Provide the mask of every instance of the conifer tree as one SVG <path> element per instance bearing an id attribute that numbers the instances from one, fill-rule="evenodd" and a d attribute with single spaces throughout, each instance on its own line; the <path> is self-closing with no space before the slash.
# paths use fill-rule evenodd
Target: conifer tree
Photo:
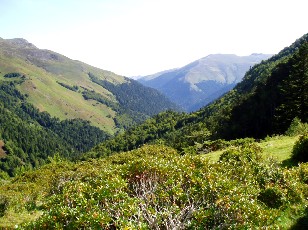
<path id="1" fill-rule="evenodd" d="M 304 122 L 308 122 L 308 42 L 305 42 L 294 55 L 290 61 L 291 65 L 290 73 L 282 82 L 280 86 L 280 92 L 283 99 L 283 103 L 278 107 L 277 112 L 280 117 L 284 119 L 286 123 L 290 123 L 295 117 L 297 117 Z"/>

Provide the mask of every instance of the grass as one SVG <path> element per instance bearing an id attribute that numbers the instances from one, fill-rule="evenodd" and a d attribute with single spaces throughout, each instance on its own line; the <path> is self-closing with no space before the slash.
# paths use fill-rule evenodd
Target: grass
<path id="1" fill-rule="evenodd" d="M 29 212 L 25 211 L 17 212 L 13 210 L 9 210 L 6 215 L 5 218 L 0 218 L 0 229 L 11 229 L 18 227 L 18 225 L 19 225 L 25 222 L 28 222 L 36 220 L 38 217 L 42 215 L 42 211 Z"/>
<path id="2" fill-rule="evenodd" d="M 278 161 L 288 166 L 293 164 L 290 160 L 291 155 L 294 143 L 295 143 L 298 138 L 298 136 L 293 137 L 287 136 L 276 136 L 272 137 L 269 137 L 257 144 L 263 149 L 263 156 L 268 158 L 272 157 Z M 212 161 L 218 161 L 220 156 L 224 151 L 225 150 L 218 150 L 205 155 L 205 157 Z"/>
<path id="3" fill-rule="evenodd" d="M 293 162 L 290 160 L 292 152 L 293 147 L 298 138 L 298 136 L 293 137 L 287 136 L 274 136 L 276 137 L 267 138 L 263 141 L 260 144 L 260 146 L 263 150 L 263 155 L 266 157 L 272 157 L 283 164 L 283 165 L 288 166 L 293 165 Z"/>

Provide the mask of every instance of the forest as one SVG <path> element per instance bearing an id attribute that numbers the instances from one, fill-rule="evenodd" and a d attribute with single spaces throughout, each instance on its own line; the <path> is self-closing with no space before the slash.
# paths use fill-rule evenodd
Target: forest
<path id="1" fill-rule="evenodd" d="M 81 119 L 69 120 L 60 120 L 40 111 L 27 102 L 27 96 L 20 93 L 16 87 L 20 82 L 12 80 L 21 76 L 11 73 L 9 80 L 1 82 L 0 101 L 0 140 L 1 156 L 0 193 L 0 227 L 23 229 L 304 229 L 308 224 L 308 113 L 308 33 L 276 55 L 252 67 L 236 87 L 211 104 L 191 114 L 169 110 L 157 114 L 156 109 L 146 111 L 152 116 L 140 124 L 123 126 L 124 131 L 111 136 Z M 117 100 L 125 109 L 134 108 L 131 115 L 137 116 L 146 107 L 137 99 L 126 102 L 127 84 L 115 84 L 99 79 L 93 73 L 88 73 L 90 79 L 122 100 Z M 102 103 L 112 103 L 102 99 L 95 91 L 84 91 L 84 97 Z M 137 84 L 134 89 L 140 94 Z M 62 85 L 66 89 L 72 86 Z M 125 120 L 125 115 L 120 113 Z"/>
<path id="2" fill-rule="evenodd" d="M 11 82 L 0 82 L 0 120 L 1 124 L 0 129 L 0 139 L 5 141 L 4 147 L 5 157 L 1 157 L 0 166 L 4 176 L 7 172 L 10 176 L 14 176 L 18 172 L 26 171 L 44 164 L 49 161 L 47 159 L 57 153 L 68 159 L 74 159 L 80 154 L 89 150 L 97 144 L 106 139 L 109 135 L 98 128 L 91 126 L 87 121 L 79 119 L 59 121 L 59 119 L 52 117 L 47 112 L 41 112 L 32 105 L 26 102 L 26 96 L 21 94 L 16 88 L 17 83 Z"/>

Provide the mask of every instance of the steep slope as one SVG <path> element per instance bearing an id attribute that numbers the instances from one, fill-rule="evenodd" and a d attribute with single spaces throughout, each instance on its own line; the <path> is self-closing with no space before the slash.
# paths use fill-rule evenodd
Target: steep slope
<path id="1" fill-rule="evenodd" d="M 291 46 L 284 49 L 276 55 L 269 59 L 255 66 L 247 72 L 243 80 L 230 92 L 220 99 L 196 113 L 197 120 L 200 122 L 206 121 L 207 125 L 215 135 L 217 137 L 230 139 L 249 136 L 261 138 L 267 135 L 278 134 L 285 132 L 292 120 L 296 117 L 300 118 L 303 122 L 307 122 L 308 104 L 308 44 L 308 33 L 294 42 Z"/>
<path id="2" fill-rule="evenodd" d="M 260 54 L 253 54 L 249 56 L 238 56 L 231 54 L 213 54 L 191 63 L 181 68 L 167 71 L 139 78 L 138 81 L 145 85 L 157 89 L 166 95 L 170 99 L 188 111 L 193 111 L 198 109 L 211 102 L 234 87 L 244 76 L 246 71 L 254 65 L 265 59 L 269 58 L 272 55 Z"/>
<path id="3" fill-rule="evenodd" d="M 114 133 L 116 129 L 126 127 L 134 123 L 139 122 L 163 110 L 170 109 L 176 109 L 176 106 L 169 101 L 161 94 L 157 91 L 149 88 L 144 87 L 133 80 L 115 74 L 111 72 L 99 69 L 78 61 L 72 60 L 60 54 L 47 50 L 42 50 L 37 48 L 32 44 L 23 39 L 0 39 L 0 80 L 12 80 L 10 73 L 20 73 L 19 78 L 23 77 L 21 84 L 17 87 L 22 93 L 28 95 L 28 102 L 32 103 L 41 111 L 45 111 L 62 120 L 66 119 L 79 118 L 90 121 L 92 125 L 94 125 L 110 133 Z M 115 86 L 107 88 L 97 81 L 104 82 Z M 125 102 L 130 101 L 135 101 L 138 97 L 138 102 L 132 105 Z M 125 96 L 119 92 L 125 87 Z M 148 98 L 151 98 L 150 103 Z"/>
<path id="4" fill-rule="evenodd" d="M 26 101 L 26 96 L 22 95 L 16 88 L 16 83 L 12 82 L 0 82 L 0 173 L 0 178 L 7 173 L 12 176 L 35 167 L 41 166 L 49 160 L 47 159 L 57 153 L 62 157 L 73 159 L 83 152 L 87 151 L 99 143 L 106 139 L 110 135 L 96 127 L 92 126 L 86 121 L 79 119 L 61 121 L 56 118 L 52 118 L 47 112 L 41 112 Z"/>

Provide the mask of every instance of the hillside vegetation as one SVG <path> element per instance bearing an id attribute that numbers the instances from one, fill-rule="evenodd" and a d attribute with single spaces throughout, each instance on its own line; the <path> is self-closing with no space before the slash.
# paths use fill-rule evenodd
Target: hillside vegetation
<path id="1" fill-rule="evenodd" d="M 212 153 L 205 155 L 178 154 L 174 149 L 158 145 L 147 145 L 137 150 L 114 155 L 110 157 L 77 163 L 73 163 L 56 158 L 51 159 L 51 163 L 37 170 L 20 175 L 10 182 L 3 182 L 0 188 L 1 220 L 1 227 L 11 227 L 18 225 L 20 229 L 78 229 L 82 228 L 123 229 L 169 229 L 175 228 L 179 229 L 246 228 L 287 228 L 297 224 L 295 220 L 304 215 L 308 196 L 307 192 L 308 164 L 302 164 L 298 167 L 288 168 L 282 167 L 279 162 L 267 156 L 263 157 L 262 150 L 256 143 L 248 142 L 236 146 L 231 145 L 224 151 L 217 161 L 208 160 Z M 269 148 L 273 151 L 277 137 L 263 142 L 264 152 Z"/>
<path id="2" fill-rule="evenodd" d="M 197 120 L 201 122 L 205 121 L 207 126 L 215 135 L 215 137 L 231 139 L 250 136 L 248 137 L 262 138 L 268 135 L 283 133 L 289 126 L 292 120 L 297 117 L 304 122 L 307 122 L 308 104 L 308 35 L 306 34 L 295 42 L 289 47 L 287 47 L 278 54 L 267 60 L 260 63 L 247 72 L 243 80 L 234 89 L 218 100 L 213 103 L 209 106 L 202 109 L 196 113 Z"/>
<path id="3" fill-rule="evenodd" d="M 51 116 L 59 118 L 61 120 L 78 118 L 90 121 L 91 125 L 95 126 L 111 134 L 113 134 L 124 128 L 142 121 L 151 116 L 167 109 L 177 109 L 177 107 L 156 90 L 145 87 L 133 80 L 115 74 L 111 72 L 99 69 L 78 61 L 72 60 L 60 54 L 51 51 L 39 49 L 32 44 L 23 39 L 10 39 L 6 40 L 0 38 L 0 80 L 4 80 L 9 81 L 15 78 L 19 78 L 23 77 L 23 82 L 17 86 L 22 94 L 28 95 L 28 102 L 32 104 L 40 110 L 48 112 Z M 103 86 L 98 81 L 105 82 Z M 14 77 L 14 73 L 20 74 Z"/>
<path id="4" fill-rule="evenodd" d="M 82 153 L 89 150 L 96 145 L 110 136 L 107 133 L 94 126 L 91 126 L 89 122 L 79 119 L 73 119 L 60 121 L 58 118 L 53 118 L 46 112 L 41 112 L 31 104 L 27 103 L 27 97 L 21 94 L 15 87 L 20 83 L 11 81 L 12 82 L 0 82 L 0 140 L 3 145 L 1 146 L 2 154 L 0 158 L 0 179 L 3 171 L 2 177 L 7 173 L 12 176 L 24 171 L 40 166 L 47 162 L 50 157 L 57 153 L 66 158 L 73 159 L 77 157 Z"/>

